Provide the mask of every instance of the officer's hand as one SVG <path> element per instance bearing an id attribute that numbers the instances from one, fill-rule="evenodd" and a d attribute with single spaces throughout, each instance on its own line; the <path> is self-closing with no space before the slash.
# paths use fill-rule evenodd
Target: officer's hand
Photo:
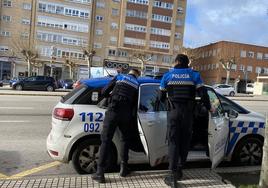
<path id="1" fill-rule="evenodd" d="M 209 111 L 212 113 L 215 113 L 216 111 L 217 110 L 213 107 L 211 107 Z"/>

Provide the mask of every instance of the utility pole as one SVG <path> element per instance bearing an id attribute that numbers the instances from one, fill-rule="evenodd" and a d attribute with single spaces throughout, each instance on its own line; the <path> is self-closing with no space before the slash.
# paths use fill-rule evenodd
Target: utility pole
<path id="1" fill-rule="evenodd" d="M 56 48 L 53 46 L 51 46 L 51 54 L 50 69 L 50 75 L 52 78 L 53 74 L 53 69 L 52 64 L 54 64 L 56 59 L 55 55 L 57 54 L 55 54 Z"/>

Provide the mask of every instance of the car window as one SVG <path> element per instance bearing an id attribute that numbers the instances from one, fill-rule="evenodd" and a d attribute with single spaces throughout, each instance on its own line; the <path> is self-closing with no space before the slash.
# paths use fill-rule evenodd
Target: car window
<path id="1" fill-rule="evenodd" d="M 35 81 L 36 79 L 36 77 L 29 77 L 24 80 L 26 81 Z"/>
<path id="2" fill-rule="evenodd" d="M 101 95 L 101 89 L 103 88 L 87 88 L 86 91 L 85 91 L 78 97 L 74 100 L 73 104 L 88 105 L 95 105 L 99 103 L 103 97 Z"/>
<path id="3" fill-rule="evenodd" d="M 223 116 L 224 114 L 223 107 L 222 109 L 221 103 L 217 95 L 213 90 L 209 89 L 207 89 L 208 94 L 211 105 L 215 110 L 214 114 L 213 112 L 212 114 L 211 112 L 212 118 L 215 118 Z"/>
<path id="4" fill-rule="evenodd" d="M 225 111 L 234 110 L 238 112 L 240 114 L 247 114 L 250 112 L 244 108 L 231 100 L 219 94 L 218 95 L 218 96 L 220 99 L 222 106 L 224 110 Z"/>
<path id="5" fill-rule="evenodd" d="M 38 81 L 43 81 L 44 79 L 44 77 L 42 76 L 37 76 L 36 79 Z"/>
<path id="6" fill-rule="evenodd" d="M 163 111 L 166 111 L 166 108 L 164 104 L 158 100 L 158 96 L 157 98 L 159 91 L 159 85 L 142 85 L 140 88 L 140 95 L 139 110 L 145 112 Z"/>
<path id="7" fill-rule="evenodd" d="M 73 90 L 66 95 L 62 97 L 61 102 L 67 104 L 73 104 L 73 103 L 76 99 L 78 97 L 85 91 L 87 90 L 87 86 L 83 85 L 82 85 L 78 87 Z"/>

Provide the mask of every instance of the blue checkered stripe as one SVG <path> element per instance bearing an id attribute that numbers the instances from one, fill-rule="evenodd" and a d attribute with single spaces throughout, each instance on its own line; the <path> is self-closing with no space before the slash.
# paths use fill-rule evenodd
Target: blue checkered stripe
<path id="1" fill-rule="evenodd" d="M 237 122 L 230 121 L 229 124 L 229 129 L 230 134 L 229 141 L 227 149 L 227 154 L 229 154 L 233 148 L 238 139 L 241 134 L 258 134 L 261 130 L 265 128 L 265 123 L 263 122 L 245 122 L 241 121 Z"/>

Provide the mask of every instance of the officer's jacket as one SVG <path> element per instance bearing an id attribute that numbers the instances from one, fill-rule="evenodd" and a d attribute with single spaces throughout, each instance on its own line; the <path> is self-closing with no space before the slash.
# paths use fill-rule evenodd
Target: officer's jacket
<path id="1" fill-rule="evenodd" d="M 187 100 L 194 100 L 195 98 L 196 89 L 204 85 L 203 84 L 203 83 L 200 77 L 200 76 L 199 72 L 195 71 L 190 68 L 183 68 L 177 69 L 179 68 L 175 68 L 165 74 L 161 80 L 160 89 L 161 90 L 167 91 L 168 95 L 168 97 L 172 100 L 170 101 Z"/>
<path id="2" fill-rule="evenodd" d="M 130 101 L 131 102 L 137 98 L 138 88 L 139 84 L 136 77 L 130 74 L 124 75 L 126 74 L 118 74 L 118 75 L 114 77 L 114 78 L 102 91 L 103 96 L 106 97 L 121 98 L 121 97 L 126 99 Z"/>

